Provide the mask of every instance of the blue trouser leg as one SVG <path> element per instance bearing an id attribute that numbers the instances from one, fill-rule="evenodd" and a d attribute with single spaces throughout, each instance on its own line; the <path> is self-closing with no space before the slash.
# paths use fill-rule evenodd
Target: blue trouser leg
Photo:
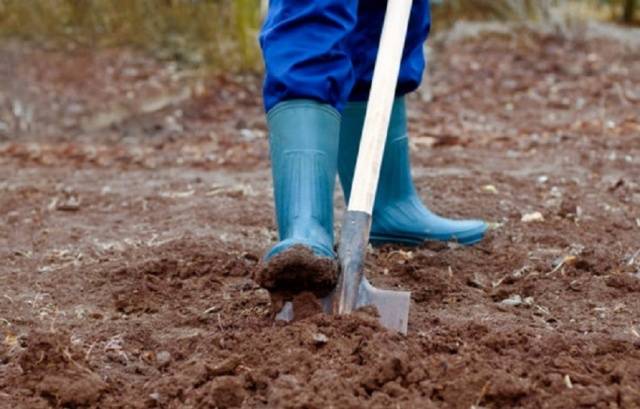
<path id="1" fill-rule="evenodd" d="M 354 70 L 355 83 L 349 97 L 349 101 L 367 101 L 370 89 L 387 2 L 386 0 L 361 0 L 358 6 L 357 22 L 352 34 L 346 39 Z M 401 96 L 417 89 L 421 81 L 425 65 L 423 46 L 430 30 L 431 22 L 429 0 L 414 0 L 402 59 L 397 88 L 396 95 Z"/>
<path id="2" fill-rule="evenodd" d="M 345 41 L 356 25 L 358 0 L 271 0 L 268 15 L 263 27 L 260 38 L 265 64 L 264 103 L 267 112 L 280 102 L 295 99 L 309 99 L 330 105 L 341 111 L 353 86 L 355 78 L 349 50 Z"/>
<path id="3" fill-rule="evenodd" d="M 347 100 L 364 101 L 368 95 L 387 3 L 387 0 L 271 0 L 269 12 L 260 37 L 265 63 L 264 103 L 267 112 L 279 102 L 294 99 L 310 99 L 331 105 L 341 112 Z M 420 83 L 425 64 L 422 46 L 430 30 L 429 0 L 414 0 L 398 83 L 397 95 L 403 95 L 416 89 Z"/>

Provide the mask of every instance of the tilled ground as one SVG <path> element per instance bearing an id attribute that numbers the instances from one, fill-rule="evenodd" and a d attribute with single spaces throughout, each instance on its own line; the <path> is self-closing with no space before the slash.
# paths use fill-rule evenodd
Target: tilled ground
<path id="1" fill-rule="evenodd" d="M 318 315 L 287 325 L 273 321 L 269 294 L 250 279 L 262 253 L 275 238 L 266 136 L 257 78 L 201 78 L 126 51 L 62 54 L 8 43 L 0 48 L 0 340 L 0 406 L 18 408 L 268 408 L 639 408 L 640 404 L 640 56 L 639 48 L 617 41 L 520 30 L 462 38 L 453 36 L 435 41 L 429 90 L 411 98 L 410 114 L 415 175 L 420 193 L 433 209 L 452 217 L 481 217 L 496 224 L 487 240 L 473 248 L 430 243 L 418 248 L 386 247 L 370 251 L 367 273 L 378 287 L 411 289 L 413 298 L 408 336 L 389 333 L 378 326 L 371 310 L 345 317 Z"/>

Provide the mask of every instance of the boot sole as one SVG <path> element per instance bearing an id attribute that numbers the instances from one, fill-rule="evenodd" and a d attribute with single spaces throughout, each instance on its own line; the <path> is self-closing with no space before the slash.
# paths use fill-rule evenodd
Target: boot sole
<path id="1" fill-rule="evenodd" d="M 420 238 L 416 237 L 400 236 L 377 234 L 370 234 L 370 243 L 375 246 L 381 246 L 385 244 L 396 244 L 414 247 L 420 246 L 427 241 L 435 241 L 454 242 L 462 245 L 469 246 L 473 245 L 481 241 L 485 237 L 486 229 L 473 235 L 463 236 L 460 238 L 452 236 L 446 238 L 432 237 Z"/>
<path id="2" fill-rule="evenodd" d="M 315 254 L 311 248 L 303 245 L 295 245 L 265 261 L 261 262 L 254 275 L 254 280 L 263 287 L 275 291 L 283 291 L 298 292 L 303 291 L 326 292 L 335 287 L 337 281 L 338 265 L 336 258 L 325 257 Z"/>

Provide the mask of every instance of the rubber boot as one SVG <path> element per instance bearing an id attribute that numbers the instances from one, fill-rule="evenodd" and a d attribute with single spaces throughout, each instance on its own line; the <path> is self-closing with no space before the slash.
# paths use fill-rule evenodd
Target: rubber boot
<path id="1" fill-rule="evenodd" d="M 333 221 L 333 197 L 337 168 L 340 122 L 340 115 L 333 107 L 310 100 L 291 100 L 280 103 L 268 112 L 267 117 L 270 134 L 270 148 L 275 205 L 279 236 L 279 241 L 266 254 L 255 278 L 258 283 L 267 288 L 297 291 L 308 290 L 319 292 L 334 287 L 337 277 L 337 264 L 334 250 Z"/>
<path id="2" fill-rule="evenodd" d="M 388 243 L 408 245 L 419 245 L 426 240 L 455 241 L 467 245 L 474 244 L 483 238 L 487 229 L 487 224 L 479 220 L 453 220 L 436 215 L 423 204 L 416 190 L 411 176 L 406 113 L 404 98 L 400 97 L 394 101 L 392 113 L 372 218 L 371 243 L 378 245 Z M 339 153 L 339 174 L 345 197 L 348 203 L 354 170 L 366 109 L 366 102 L 350 102 L 343 113 L 341 127 Z"/>

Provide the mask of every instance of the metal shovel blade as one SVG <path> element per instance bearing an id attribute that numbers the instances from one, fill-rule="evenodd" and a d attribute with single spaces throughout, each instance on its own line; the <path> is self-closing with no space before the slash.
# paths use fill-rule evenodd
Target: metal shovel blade
<path id="1" fill-rule="evenodd" d="M 381 325 L 390 330 L 406 334 L 407 330 L 410 305 L 410 292 L 404 291 L 396 291 L 379 289 L 371 285 L 365 277 L 359 287 L 356 302 L 356 308 L 360 308 L 366 306 L 374 306 L 378 312 Z M 292 302 L 286 302 L 281 310 L 276 316 L 276 320 L 291 321 L 296 317 Z M 333 312 L 333 308 L 335 295 L 335 291 L 320 300 L 325 313 L 330 314 Z"/>
<path id="2" fill-rule="evenodd" d="M 379 289 L 371 285 L 365 277 L 361 282 L 356 303 L 356 308 L 370 305 L 375 306 L 378 312 L 380 322 L 385 328 L 405 334 L 407 333 L 408 321 L 410 305 L 410 292 L 404 291 L 396 291 Z"/>
<path id="3" fill-rule="evenodd" d="M 381 324 L 386 328 L 406 334 L 410 303 L 410 293 L 405 291 L 396 291 L 379 289 L 371 285 L 364 275 L 364 263 L 367 251 L 371 221 L 371 216 L 367 212 L 347 210 L 344 215 L 338 255 L 340 266 L 340 274 L 332 307 L 333 312 L 339 314 L 348 314 L 361 307 L 370 305 L 375 306 L 379 315 Z"/>

